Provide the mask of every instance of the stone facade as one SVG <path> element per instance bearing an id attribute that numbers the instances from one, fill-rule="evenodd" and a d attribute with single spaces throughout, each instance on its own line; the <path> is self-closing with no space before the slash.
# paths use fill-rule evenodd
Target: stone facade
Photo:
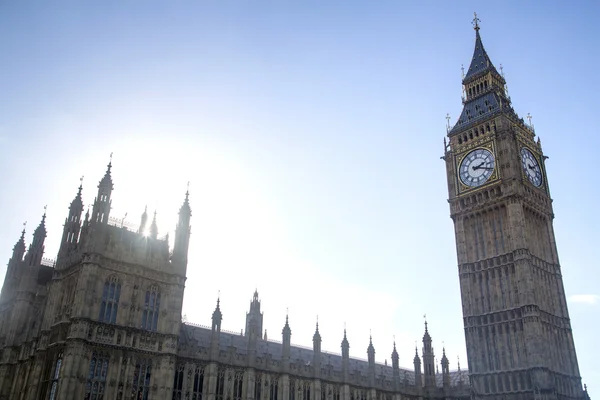
<path id="1" fill-rule="evenodd" d="M 0 298 L 0 399 L 102 399 L 311 400 L 398 400 L 402 398 L 467 398 L 468 376 L 466 371 L 450 371 L 445 353 L 442 358 L 442 373 L 436 373 L 431 337 L 426 329 L 423 339 L 423 374 L 420 355 L 415 355 L 415 371 L 400 369 L 394 344 L 391 366 L 375 364 L 375 349 L 369 344 L 367 361 L 349 358 L 349 344 L 344 334 L 341 355 L 323 352 L 317 324 L 312 349 L 291 345 L 291 329 L 286 318 L 280 342 L 261 337 L 263 320 L 258 292 L 254 293 L 246 319 L 246 329 L 240 333 L 220 331 L 222 316 L 218 300 L 210 327 L 183 323 L 181 317 L 190 233 L 191 210 L 187 193 L 181 207 L 172 250 L 168 249 L 168 237 L 159 238 L 155 219 L 148 226 L 148 214 L 144 212 L 138 229 L 109 218 L 113 185 L 110 164 L 98 187 L 91 215 L 88 211 L 83 219 L 82 186 L 78 191 L 69 208 L 56 261 L 42 259 L 46 232 L 44 215 L 27 253 L 23 232 L 14 248 Z"/>
<path id="2" fill-rule="evenodd" d="M 446 163 L 451 217 L 454 221 L 469 371 L 474 396 L 492 399 L 584 399 L 588 393 L 582 389 L 553 228 L 553 212 L 544 163 L 546 158 L 532 126 L 527 124 L 515 113 L 505 89 L 506 81 L 493 65 L 482 44 L 478 22 L 475 18 L 476 43 L 472 61 L 464 80 L 464 108 L 455 126 L 448 129 L 449 143 L 445 143 L 444 159 Z"/>

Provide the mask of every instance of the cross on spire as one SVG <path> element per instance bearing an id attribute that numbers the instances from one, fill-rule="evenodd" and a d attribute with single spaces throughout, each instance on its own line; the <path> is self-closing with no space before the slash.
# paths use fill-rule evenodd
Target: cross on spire
<path id="1" fill-rule="evenodd" d="M 479 24 L 480 20 L 478 17 L 476 12 L 474 12 L 474 20 L 473 18 L 472 23 L 473 25 L 475 30 L 478 31 L 480 28 Z"/>
<path id="2" fill-rule="evenodd" d="M 532 117 L 530 113 L 528 113 L 526 117 L 528 119 L 530 127 L 532 124 Z"/>

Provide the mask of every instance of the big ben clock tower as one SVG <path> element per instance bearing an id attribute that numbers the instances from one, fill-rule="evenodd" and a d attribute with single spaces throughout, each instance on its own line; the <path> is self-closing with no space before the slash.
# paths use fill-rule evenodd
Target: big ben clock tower
<path id="1" fill-rule="evenodd" d="M 465 334 L 473 398 L 500 399 L 582 399 L 586 397 L 582 388 L 553 228 L 553 211 L 541 144 L 532 127 L 515 113 L 505 89 L 505 80 L 492 63 L 482 44 L 479 22 L 475 16 L 475 48 L 470 66 L 462 82 L 465 94 L 463 110 L 456 124 L 447 131 L 449 140 L 445 154 L 451 216 L 454 222 Z"/>

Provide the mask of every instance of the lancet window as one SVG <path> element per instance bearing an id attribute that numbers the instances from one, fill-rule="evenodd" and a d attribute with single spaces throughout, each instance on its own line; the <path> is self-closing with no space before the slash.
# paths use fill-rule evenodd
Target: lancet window
<path id="1" fill-rule="evenodd" d="M 113 324 L 116 323 L 116 319 L 118 310 L 121 289 L 121 285 L 119 282 L 117 277 L 113 276 L 105 282 L 103 290 L 101 306 L 100 305 L 99 321 Z"/>
<path id="2" fill-rule="evenodd" d="M 194 374 L 194 379 L 192 389 L 192 400 L 202 400 L 204 380 L 204 374 L 205 370 L 203 366 L 196 366 Z"/>
<path id="3" fill-rule="evenodd" d="M 234 381 L 233 392 L 233 399 L 236 400 L 242 400 L 243 379 L 244 373 L 243 375 L 243 371 L 235 371 Z"/>
<path id="4" fill-rule="evenodd" d="M 183 397 L 183 384 L 185 365 L 180 363 L 176 368 L 174 376 L 173 389 L 172 400 L 181 400 Z"/>
<path id="5" fill-rule="evenodd" d="M 49 398 L 49 400 L 55 400 L 56 398 L 57 390 L 60 377 L 60 373 L 62 364 L 62 360 L 63 356 L 62 351 L 58 356 L 56 361 L 54 365 L 54 368 L 52 373 L 51 386 Z"/>
<path id="6" fill-rule="evenodd" d="M 109 363 L 109 358 L 107 354 L 94 352 L 90 362 L 89 371 L 85 389 L 85 400 L 102 400 L 106 384 L 107 371 Z"/>
<path id="7" fill-rule="evenodd" d="M 274 376 L 271 376 L 270 384 L 269 389 L 269 400 L 277 400 L 278 398 L 278 377 Z"/>
<path id="8" fill-rule="evenodd" d="M 150 389 L 150 384 L 152 368 L 151 361 L 149 360 L 143 359 L 138 361 L 135 367 L 133 379 L 132 390 L 132 398 L 138 400 L 148 400 L 149 393 Z"/>
<path id="9" fill-rule="evenodd" d="M 216 393 L 216 400 L 222 400 L 224 399 L 226 378 L 225 380 L 226 371 L 223 367 L 218 370 L 217 378 Z"/>
<path id="10" fill-rule="evenodd" d="M 147 292 L 146 290 L 144 308 L 142 318 L 142 329 L 153 331 L 157 330 L 158 321 L 161 295 L 159 290 L 156 286 L 152 286 Z"/>

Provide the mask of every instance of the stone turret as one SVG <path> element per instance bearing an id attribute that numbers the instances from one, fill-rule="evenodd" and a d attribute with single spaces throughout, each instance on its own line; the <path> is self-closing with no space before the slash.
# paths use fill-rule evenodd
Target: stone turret
<path id="1" fill-rule="evenodd" d="M 189 245 L 191 233 L 191 208 L 189 202 L 189 189 L 185 194 L 185 199 L 179 211 L 179 219 L 176 227 L 173 254 L 171 260 L 174 267 L 181 275 L 185 276 L 187 269 Z"/>
<path id="2" fill-rule="evenodd" d="M 415 385 L 418 387 L 422 387 L 421 363 L 421 362 L 420 358 L 418 354 L 418 350 L 415 346 L 415 356 L 413 360 L 415 373 Z"/>
<path id="3" fill-rule="evenodd" d="M 107 224 L 109 217 L 112 203 L 111 199 L 112 191 L 114 188 L 111 175 L 112 161 L 112 153 L 111 155 L 111 159 L 107 167 L 107 170 L 104 176 L 101 180 L 98 186 L 98 192 L 93 205 L 91 221 L 93 223 L 98 223 Z"/>
<path id="4" fill-rule="evenodd" d="M 424 387 L 435 387 L 435 358 L 433 349 L 432 344 L 432 339 L 428 331 L 427 321 L 425 321 L 425 332 L 423 338 L 423 350 L 424 382 Z"/>
<path id="5" fill-rule="evenodd" d="M 82 188 L 82 179 L 76 195 L 69 207 L 69 212 L 68 216 L 65 220 L 62 238 L 58 255 L 59 260 L 76 247 L 78 242 L 82 223 L 81 218 L 83 211 Z"/>
<path id="6" fill-rule="evenodd" d="M 322 340 L 319 331 L 319 325 L 317 320 L 315 332 L 313 336 L 313 366 L 316 376 L 320 375 L 321 363 L 321 344 Z"/>

